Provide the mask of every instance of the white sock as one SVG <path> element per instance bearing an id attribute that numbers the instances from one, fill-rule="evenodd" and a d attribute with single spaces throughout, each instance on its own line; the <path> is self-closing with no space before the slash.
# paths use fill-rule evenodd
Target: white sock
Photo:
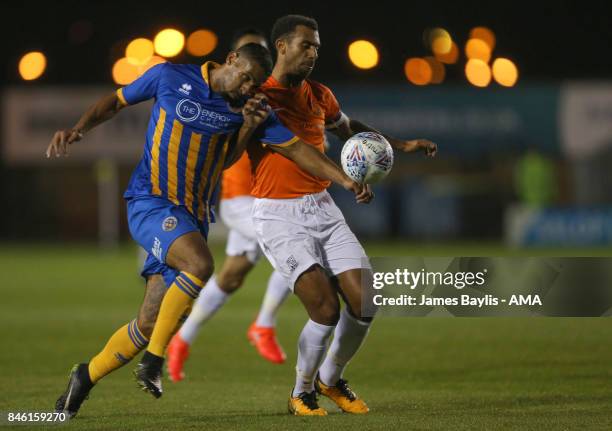
<path id="1" fill-rule="evenodd" d="M 285 279 L 279 272 L 274 271 L 269 278 L 266 291 L 256 322 L 256 326 L 267 327 L 275 327 L 276 323 L 276 316 L 279 309 L 291 291 L 289 288 Z"/>
<path id="2" fill-rule="evenodd" d="M 296 370 L 296 384 L 293 392 L 293 396 L 297 396 L 300 392 L 312 392 L 314 389 L 314 380 L 317 371 L 324 357 L 328 344 L 329 339 L 334 329 L 334 326 L 328 326 L 317 323 L 309 319 L 301 332 L 298 343 L 298 354 Z"/>
<path id="3" fill-rule="evenodd" d="M 193 308 L 189 316 L 182 326 L 179 332 L 181 338 L 185 341 L 190 344 L 195 340 L 201 326 L 215 314 L 225 303 L 230 295 L 219 288 L 215 275 L 205 284 L 194 304 Z"/>
<path id="4" fill-rule="evenodd" d="M 351 316 L 345 307 L 342 311 L 339 321 L 334 332 L 334 338 L 326 357 L 319 370 L 319 375 L 323 383 L 327 385 L 335 385 L 342 376 L 347 365 L 357 352 L 362 344 L 369 330 L 370 323 L 359 320 Z"/>

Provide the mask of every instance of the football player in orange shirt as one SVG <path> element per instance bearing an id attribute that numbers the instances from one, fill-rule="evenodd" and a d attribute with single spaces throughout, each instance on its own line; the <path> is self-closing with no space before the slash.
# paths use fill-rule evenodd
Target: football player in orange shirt
<path id="1" fill-rule="evenodd" d="M 251 211 L 254 198 L 250 194 L 252 185 L 251 164 L 246 151 L 234 165 L 223 172 L 221 188 L 220 211 L 223 222 L 229 229 L 226 248 L 226 258 L 219 273 L 210 279 L 198 297 L 189 316 L 168 346 L 168 373 L 171 380 L 177 382 L 184 378 L 183 367 L 189 355 L 190 346 L 195 340 L 201 326 L 207 322 L 226 302 L 233 293 L 241 287 L 247 274 L 251 271 L 262 256 L 252 224 Z M 286 356 L 276 337 L 275 330 L 277 312 L 291 291 L 285 280 L 278 272 L 274 271 L 269 278 L 265 296 L 257 317 L 248 329 L 247 336 L 262 357 L 271 362 L 280 364 L 284 363 Z M 235 50 L 248 43 L 256 43 L 269 48 L 264 33 L 252 27 L 236 31 L 230 49 Z"/>
<path id="2" fill-rule="evenodd" d="M 318 405 L 315 390 L 334 401 L 343 411 L 358 414 L 369 412 L 365 402 L 354 393 L 343 378 L 345 367 L 356 353 L 366 336 L 372 319 L 361 314 L 362 276 L 371 277 L 371 269 L 365 252 L 327 191 L 330 182 L 308 173 L 305 166 L 291 161 L 304 149 L 292 144 L 275 148 L 259 143 L 251 143 L 248 149 L 254 171 L 254 182 L 251 194 L 256 197 L 253 207 L 253 224 L 262 249 L 275 269 L 284 276 L 289 286 L 305 306 L 309 319 L 299 337 L 296 382 L 289 398 L 289 412 L 296 415 L 326 415 L 326 411 Z M 338 102 L 329 88 L 308 78 L 315 65 L 320 45 L 317 23 L 314 19 L 298 15 L 287 15 L 277 20 L 272 29 L 271 39 L 278 54 L 272 74 L 261 88 L 270 105 L 284 125 L 303 141 L 323 154 L 325 129 L 344 141 L 356 133 L 376 130 L 348 117 L 341 110 Z M 423 139 L 405 141 L 385 136 L 395 149 L 406 152 L 422 151 L 433 157 L 438 149 L 434 143 Z M 341 312 L 340 297 L 347 303 Z M 333 333 L 333 343 L 327 347 Z"/>

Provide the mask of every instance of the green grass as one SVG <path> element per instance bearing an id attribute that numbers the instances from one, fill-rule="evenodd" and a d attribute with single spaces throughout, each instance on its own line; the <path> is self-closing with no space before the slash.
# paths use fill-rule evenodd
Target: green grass
<path id="1" fill-rule="evenodd" d="M 138 390 L 131 377 L 132 363 L 104 379 L 93 391 L 77 419 L 68 424 L 66 429 L 166 429 L 290 429 L 385 429 L 443 430 L 508 429 L 612 429 L 612 321 L 605 319 L 514 318 L 382 318 L 375 322 L 366 344 L 349 367 L 346 377 L 371 407 L 371 414 L 361 418 L 342 414 L 325 400 L 321 403 L 331 411 L 327 418 L 297 419 L 286 414 L 286 400 L 293 383 L 296 339 L 307 317 L 295 297 L 291 297 L 279 315 L 279 337 L 288 352 L 288 362 L 280 367 L 263 361 L 246 341 L 245 331 L 256 314 L 270 268 L 267 263 L 257 267 L 245 286 L 210 323 L 204 327 L 186 369 L 188 380 L 176 386 L 165 380 L 165 396 L 158 401 Z M 136 269 L 136 251 L 129 246 L 108 254 L 87 246 L 24 246 L 4 245 L 0 247 L 0 263 L 4 279 L 0 289 L 0 330 L 2 345 L 0 357 L 0 411 L 50 411 L 58 395 L 64 390 L 71 364 L 87 360 L 101 348 L 112 331 L 134 317 L 144 291 Z M 454 247 L 428 247 L 386 243 L 367 246 L 370 255 L 501 255 L 509 252 L 493 245 L 465 245 Z M 602 250 L 562 251 L 542 250 L 525 254 L 602 255 Z M 220 266 L 222 248 L 214 248 Z"/>

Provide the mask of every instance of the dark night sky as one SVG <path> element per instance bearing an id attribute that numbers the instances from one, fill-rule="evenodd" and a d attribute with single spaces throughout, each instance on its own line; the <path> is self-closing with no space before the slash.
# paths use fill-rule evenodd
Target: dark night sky
<path id="1" fill-rule="evenodd" d="M 471 27 L 484 24 L 495 31 L 498 40 L 494 56 L 507 56 L 516 61 L 521 73 L 521 81 L 561 81 L 565 79 L 610 79 L 612 73 L 611 49 L 612 43 L 611 16 L 603 2 L 559 2 L 547 5 L 535 1 L 527 2 L 494 1 L 486 2 L 397 2 L 371 1 L 366 3 L 325 1 L 309 3 L 225 1 L 221 2 L 193 1 L 172 1 L 161 7 L 158 2 L 114 1 L 50 1 L 42 3 L 24 2 L 3 7 L 4 59 L 1 78 L 4 83 L 20 83 L 16 68 L 19 57 L 28 50 L 41 49 L 48 55 L 49 65 L 45 76 L 36 82 L 41 84 L 94 83 L 111 83 L 110 70 L 114 61 L 120 57 L 126 44 L 133 38 L 142 36 L 152 38 L 157 31 L 167 26 L 173 26 L 187 33 L 200 27 L 210 28 L 218 34 L 221 43 L 210 58 L 219 60 L 223 58 L 233 30 L 240 27 L 254 25 L 268 32 L 275 18 L 286 13 L 307 13 L 318 20 L 323 45 L 315 76 L 329 81 L 378 82 L 404 82 L 403 63 L 407 57 L 422 56 L 428 53 L 422 43 L 423 29 L 439 25 L 447 29 L 462 48 Z M 366 72 L 357 70 L 350 65 L 346 55 L 347 42 L 359 37 L 369 38 L 380 46 L 381 62 L 377 68 Z M 84 44 L 70 43 L 69 28 L 80 19 L 92 23 L 92 35 Z M 447 82 L 464 82 L 461 64 L 447 69 Z M 202 62 L 185 54 L 175 58 L 174 62 Z"/>

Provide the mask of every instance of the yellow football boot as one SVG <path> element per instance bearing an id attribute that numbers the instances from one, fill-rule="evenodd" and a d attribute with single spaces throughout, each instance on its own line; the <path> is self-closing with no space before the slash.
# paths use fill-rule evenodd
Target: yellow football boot
<path id="1" fill-rule="evenodd" d="M 315 382 L 315 387 L 317 392 L 329 398 L 344 412 L 355 414 L 365 414 L 369 412 L 369 409 L 366 403 L 351 390 L 346 380 L 341 379 L 333 386 L 328 386 L 323 383 L 317 375 Z"/>
<path id="2" fill-rule="evenodd" d="M 319 406 L 317 401 L 316 392 L 314 391 L 309 393 L 303 392 L 294 397 L 292 390 L 288 403 L 288 410 L 290 414 L 298 416 L 323 416 L 327 415 L 327 411 Z"/>

